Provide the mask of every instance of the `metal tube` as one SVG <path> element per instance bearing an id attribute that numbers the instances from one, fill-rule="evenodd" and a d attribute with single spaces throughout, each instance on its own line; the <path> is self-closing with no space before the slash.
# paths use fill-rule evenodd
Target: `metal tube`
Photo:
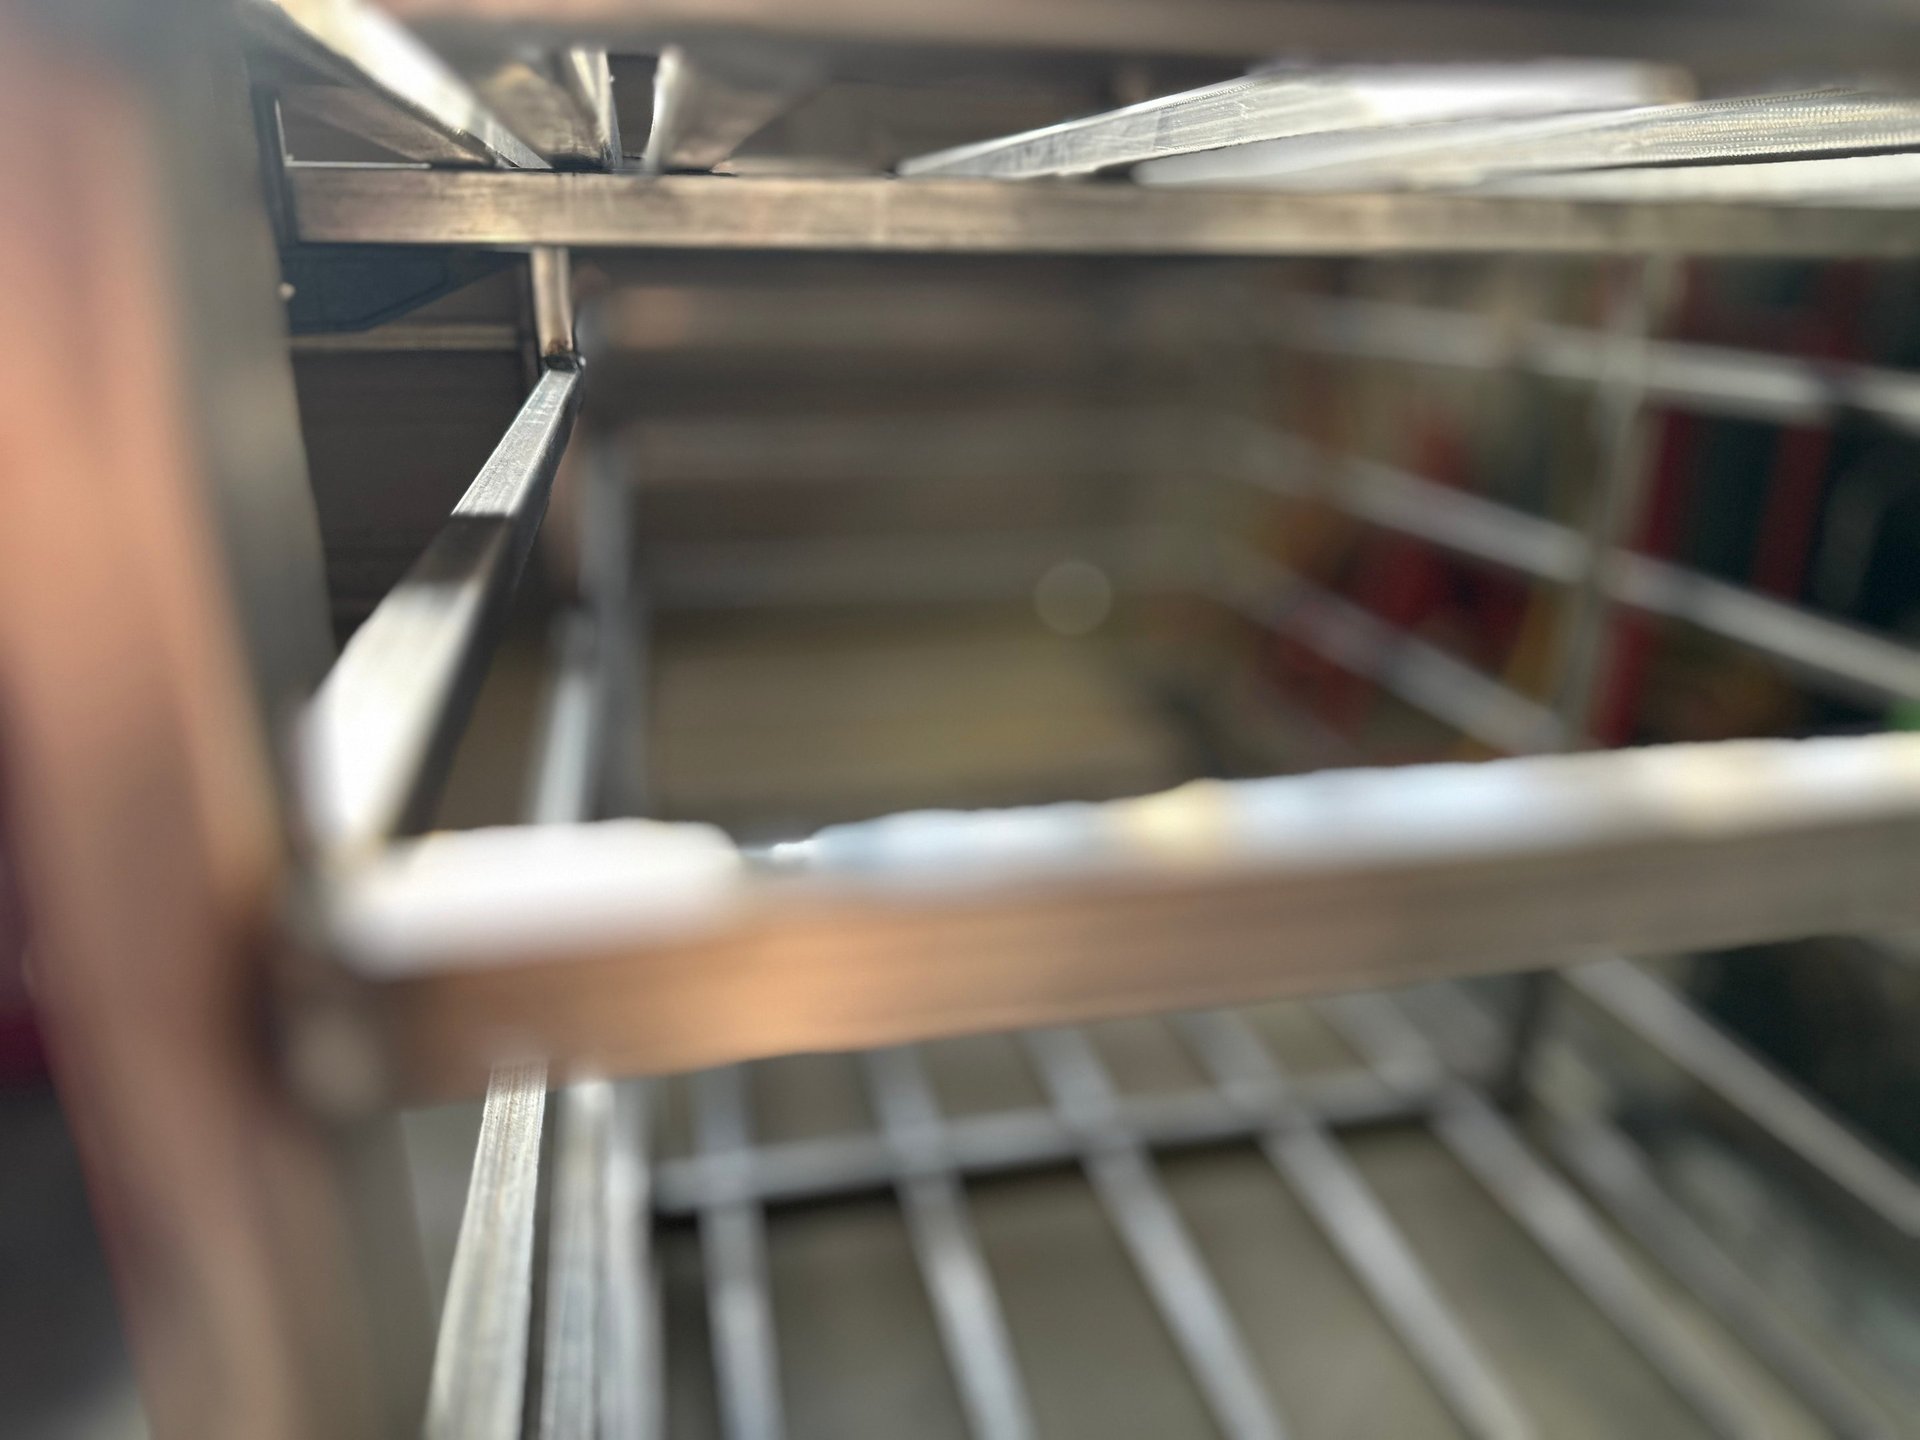
<path id="1" fill-rule="evenodd" d="M 1057 1109 L 1083 1145 L 1082 1164 L 1188 1366 L 1221 1432 L 1232 1440 L 1280 1440 L 1287 1431 L 1264 1386 L 1242 1336 L 1144 1147 L 1117 1125 L 1113 1090 L 1104 1066 L 1082 1032 L 1051 1029 L 1023 1035 L 1030 1056 Z"/>
<path id="2" fill-rule="evenodd" d="M 598 1440 L 598 1370 L 629 1362 L 599 1353 L 602 1278 L 608 1267 L 602 1248 L 607 1232 L 600 1212 L 606 1200 L 611 1088 L 606 1082 L 579 1082 L 565 1088 L 558 1097 L 548 1240 L 548 1274 L 545 1300 L 537 1440 Z"/>
<path id="3" fill-rule="evenodd" d="M 1548 1139 L 1555 1154 L 1617 1222 L 1725 1325 L 1842 1440 L 1895 1440 L 1896 1426 L 1779 1314 L 1771 1299 L 1696 1221 L 1669 1198 L 1636 1149 L 1616 1127 L 1599 1120 L 1553 1126 Z"/>
<path id="4" fill-rule="evenodd" d="M 1537 1433 L 1519 1403 L 1447 1305 L 1388 1213 L 1326 1129 L 1309 1113 L 1297 1107 L 1292 1088 L 1267 1049 L 1239 1014 L 1211 1011 L 1178 1017 L 1177 1029 L 1231 1101 L 1260 1121 L 1259 1144 L 1412 1352 L 1462 1426 L 1478 1440 L 1522 1440 Z"/>
<path id="5" fill-rule="evenodd" d="M 1555 712 L 1416 637 L 1391 626 L 1340 597 L 1251 552 L 1231 552 L 1216 593 L 1219 599 L 1251 620 L 1293 636 L 1344 669 L 1380 685 L 1418 709 L 1501 752 L 1527 754 L 1560 748 L 1565 729 Z"/>
<path id="6" fill-rule="evenodd" d="M 531 1302 L 535 1211 L 541 1133 L 547 1089 L 544 1064 L 502 1066 L 490 1081 L 467 1201 L 458 1235 L 433 1364 L 424 1432 L 429 1440 L 520 1440 Z"/>
<path id="7" fill-rule="evenodd" d="M 904 1047 L 866 1053 L 863 1058 L 875 1111 L 900 1173 L 896 1189 L 972 1434 L 980 1440 L 1026 1440 L 1035 1434 L 1034 1419 L 990 1274 L 969 1216 L 964 1193 L 946 1139 L 944 1121 L 917 1051 Z"/>
<path id="8" fill-rule="evenodd" d="M 1899 210 L 1577 202 L 1421 194 L 1311 195 L 1115 185 L 997 185 L 962 179 L 659 176 L 398 170 L 379 166 L 293 166 L 287 175 L 298 238 L 307 243 L 524 246 L 546 244 L 584 248 L 781 250 L 892 253 L 1273 256 L 1511 253 L 1910 257 L 1920 252 L 1920 233 Z"/>
<path id="9" fill-rule="evenodd" d="M 1606 374 L 1613 338 L 1603 332 L 1532 322 L 1514 330 L 1478 314 L 1362 300 L 1302 295 L 1281 302 L 1266 333 L 1279 345 L 1310 352 L 1440 367 L 1495 371 L 1516 367 L 1550 379 L 1578 384 L 1596 383 Z M 1829 423 L 1846 411 L 1868 416 L 1904 433 L 1920 432 L 1920 376 L 1900 371 L 1668 340 L 1648 341 L 1642 355 L 1647 400 L 1700 413 L 1797 425 Z"/>
<path id="10" fill-rule="evenodd" d="M 1920 919 L 1909 859 L 1920 833 L 1920 737 L 1892 734 L 1862 738 L 1740 742 L 1195 785 L 1138 800 L 996 812 L 890 817 L 824 831 L 754 864 L 709 827 L 630 822 L 440 834 L 403 844 L 339 877 L 329 917 L 337 943 L 365 979 L 398 1084 L 412 1094 L 470 1087 L 508 1037 L 618 1072 L 680 1069 L 794 1050 L 861 1048 L 1012 1025 L 1052 1023 L 1565 963 L 1598 949 L 1659 953 L 1817 934 L 1895 931 Z"/>
<path id="11" fill-rule="evenodd" d="M 1614 957 L 1565 971 L 1569 996 L 1618 1026 L 1676 1068 L 1780 1152 L 1795 1158 L 1802 1169 L 1848 1203 L 1852 1210 L 1904 1249 L 1920 1243 L 1920 1182 L 1867 1143 L 1699 1013 L 1671 987 L 1623 958 Z"/>
<path id="12" fill-rule="evenodd" d="M 263 53 L 265 76 L 324 121 L 417 161 L 546 169 L 548 163 L 511 130 L 479 98 L 459 75 L 380 7 L 357 0 L 250 0 L 237 8 L 253 48 Z"/>
<path id="13" fill-rule="evenodd" d="M 785 1432 L 763 1220 L 758 1203 L 742 1192 L 716 1197 L 700 1213 L 700 1228 L 722 1429 L 728 1440 L 776 1440 Z M 744 1178 L 751 1141 L 746 1071 L 738 1065 L 701 1072 L 691 1082 L 699 1148 L 733 1174 Z"/>
<path id="14" fill-rule="evenodd" d="M 598 1383 L 602 1432 L 606 1440 L 654 1440 L 665 1433 L 665 1384 L 662 1316 L 653 1265 L 650 1145 L 653 1092 L 651 1082 L 639 1081 L 614 1088 L 603 1219 L 606 1228 L 601 1247 L 605 1265 Z"/>
<path id="15" fill-rule="evenodd" d="M 1366 521 L 1553 583 L 1574 584 L 1583 570 L 1583 540 L 1569 527 L 1515 511 L 1378 463 L 1327 456 L 1301 440 L 1243 426 L 1225 427 L 1218 459 L 1229 475 L 1295 498 L 1320 498 Z M 1761 596 L 1650 557 L 1615 550 L 1601 571 L 1604 588 L 1612 602 L 1680 621 L 1771 658 L 1794 673 L 1835 692 L 1877 702 L 1920 699 L 1920 654 L 1897 641 Z"/>
<path id="16" fill-rule="evenodd" d="M 762 1205 L 789 1204 L 884 1190 L 898 1185 L 903 1173 L 898 1154 L 883 1136 L 854 1134 L 756 1146 L 750 1153 L 744 1187 Z M 945 1120 L 939 1137 L 948 1163 L 962 1176 L 1001 1175 L 1068 1164 L 1078 1156 L 1081 1142 L 1054 1111 L 1035 1108 Z M 1242 1140 L 1258 1133 L 1255 1119 L 1233 1108 L 1214 1090 L 1115 1098 L 1118 1123 L 1148 1148 L 1176 1150 Z M 1392 1091 L 1369 1072 L 1357 1071 L 1305 1078 L 1296 1086 L 1296 1103 L 1329 1128 L 1357 1128 L 1398 1123 L 1423 1115 L 1424 1100 Z M 666 1218 L 694 1214 L 725 1187 L 741 1188 L 741 1178 L 698 1156 L 663 1163 L 654 1192 L 657 1211 Z"/>
<path id="17" fill-rule="evenodd" d="M 1483 1094 L 1456 1081 L 1447 1086 L 1431 1120 L 1435 1134 L 1710 1429 L 1727 1440 L 1746 1440 L 1771 1432 L 1765 1413 L 1639 1274 L 1573 1190 L 1532 1152 L 1518 1133 Z M 1423 1039 L 1388 998 L 1375 994 L 1355 994 L 1319 1001 L 1318 1008 L 1353 1046 L 1390 1081 L 1428 1087 L 1440 1081 L 1440 1066 Z"/>
<path id="18" fill-rule="evenodd" d="M 572 371 L 550 370 L 543 375 L 501 441 L 434 540 L 352 637 L 314 698 L 299 735 L 309 821 L 317 838 L 332 853 L 364 853 L 423 818 L 441 779 L 540 522 L 577 402 L 579 377 Z"/>

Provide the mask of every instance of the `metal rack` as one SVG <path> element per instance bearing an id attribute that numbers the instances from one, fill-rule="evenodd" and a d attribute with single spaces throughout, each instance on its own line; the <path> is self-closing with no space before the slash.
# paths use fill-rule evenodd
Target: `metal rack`
<path id="1" fill-rule="evenodd" d="M 1159 1172 L 1171 1151 L 1251 1141 L 1283 1177 L 1468 1435 L 1511 1439 L 1541 1431 L 1348 1155 L 1348 1131 L 1394 1125 L 1428 1129 L 1714 1435 L 1769 1434 L 1763 1409 L 1608 1230 L 1617 1221 L 1836 1435 L 1899 1435 L 1901 1422 L 1807 1337 L 1655 1180 L 1635 1144 L 1604 1115 L 1542 1121 L 1558 1170 L 1482 1077 L 1448 1066 L 1400 999 L 1349 991 L 1558 965 L 1557 988 L 1657 1053 L 1895 1248 L 1920 1246 L 1920 1185 L 1719 1033 L 1656 976 L 1614 957 L 1919 923 L 1920 740 L 1901 735 L 1575 756 L 1608 609 L 1621 605 L 1708 630 L 1848 695 L 1920 700 L 1920 660 L 1906 647 L 1626 550 L 1643 404 L 1801 420 L 1857 408 L 1912 429 L 1920 379 L 1671 344 L 1652 335 L 1659 267 L 1615 331 L 1496 331 L 1473 317 L 1299 297 L 1262 320 L 1254 343 L 1401 363 L 1520 369 L 1598 388 L 1603 476 L 1582 529 L 1507 510 L 1374 463 L 1328 457 L 1248 416 L 1181 417 L 1207 478 L 1326 501 L 1365 521 L 1570 590 L 1554 695 L 1524 696 L 1249 553 L 1204 547 L 1160 578 L 1298 639 L 1516 761 L 1214 784 L 1105 806 L 876 820 L 750 853 L 708 827 L 625 821 L 613 735 L 634 725 L 637 653 L 621 483 L 590 434 L 572 438 L 587 505 L 579 593 L 560 630 L 524 828 L 420 838 L 593 380 L 575 341 L 569 249 L 1225 257 L 1530 254 L 1917 257 L 1920 229 L 1901 208 L 1410 194 L 1315 195 L 975 181 L 625 173 L 607 54 L 663 52 L 652 171 L 719 163 L 754 126 L 869 47 L 1251 55 L 1278 36 L 1365 49 L 1398 7 L 1287 4 L 1283 22 L 1233 6 L 815 6 L 403 2 L 389 8 L 471 59 L 462 75 L 395 23 L 345 0 L 204 5 L 166 43 L 106 0 L 77 20 L 31 15 L 0 75 L 32 90 L 41 136 L 86 116 L 96 90 L 34 83 L 31 58 L 83 59 L 127 105 L 79 134 L 84 165 L 48 184 L 110 253 L 77 279 L 25 216 L 0 223 L 25 291 L 58 292 L 115 341 L 102 367 L 127 383 L 95 449 L 76 444 L 92 417 L 30 366 L 18 372 L 23 441 L 77 481 L 0 507 L 0 630 L 7 692 L 24 696 L 7 798 L 54 967 L 46 996 L 63 1086 L 85 1129 L 158 1435 L 357 1435 L 418 1429 L 440 1440 L 664 1433 L 655 1229 L 691 1216 L 700 1235 L 724 1434 L 738 1440 L 785 1433 L 765 1226 L 777 1207 L 882 1191 L 897 1197 L 971 1434 L 1039 1434 L 1022 1366 L 969 1212 L 969 1181 L 1053 1165 L 1083 1169 L 1221 1434 L 1281 1437 L 1288 1419 Z M 266 238 L 271 215 L 284 245 L 527 252 L 527 400 L 445 526 L 331 663 Z M 397 1106 L 486 1089 L 480 1148 L 431 1365 L 391 1156 Z M 877 1129 L 844 1139 L 756 1143 L 745 1064 L 820 1047 L 860 1051 Z M 1920 56 L 1912 21 L 1866 6 L 1852 29 L 1769 10 L 1737 31 L 1692 10 L 1630 31 L 1665 59 L 1774 53 Z M 1047 1104 L 980 1118 L 944 1115 L 917 1044 L 1019 1025 Z M 1184 1094 L 1124 1097 L 1079 1025 L 1113 1015 L 1168 1012 L 1209 1083 Z M 1227 1004 L 1306 995 L 1362 1060 L 1351 1072 L 1293 1078 Z M 1480 53 L 1609 49 L 1627 21 L 1472 6 Z M 697 1155 L 655 1164 L 649 1078 L 696 1067 Z M 432 165 L 301 163 L 286 150 L 311 121 Z M 258 206 L 228 156 L 185 139 L 205 116 L 264 141 Z M 176 194 L 110 201 L 125 145 L 164 157 Z M 258 90 L 232 86 L 245 45 Z"/>

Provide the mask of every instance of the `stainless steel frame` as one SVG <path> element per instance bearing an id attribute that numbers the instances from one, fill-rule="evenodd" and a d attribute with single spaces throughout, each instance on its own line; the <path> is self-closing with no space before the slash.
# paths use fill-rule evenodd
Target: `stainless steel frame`
<path id="1" fill-rule="evenodd" d="M 32 682 L 34 874 L 63 978 L 53 1012 L 70 1100 L 116 1146 L 94 1157 L 164 1436 L 357 1434 L 514 1435 L 529 1412 L 543 1437 L 661 1432 L 652 1237 L 658 1219 L 698 1217 L 728 1440 L 784 1432 L 764 1233 L 768 1206 L 881 1187 L 898 1194 L 973 1433 L 1030 1435 L 1034 1416 L 967 1210 L 968 1177 L 1069 1161 L 1083 1166 L 1224 1434 L 1282 1436 L 1286 1397 L 1267 1394 L 1217 1284 L 1157 1178 L 1157 1151 L 1239 1137 L 1258 1142 L 1390 1320 L 1468 1434 L 1509 1439 L 1538 1432 L 1342 1152 L 1353 1124 L 1427 1125 L 1716 1435 L 1760 1434 L 1756 1404 L 1487 1093 L 1445 1066 L 1393 998 L 1341 994 L 1321 1006 L 1364 1058 L 1361 1072 L 1292 1084 L 1229 1014 L 1180 1022 L 1212 1084 L 1190 1096 L 1121 1100 L 1082 1032 L 1053 1028 L 1027 1037 L 1048 1108 L 964 1121 L 943 1117 L 910 1045 L 952 1030 L 1047 1024 L 1568 962 L 1598 947 L 1644 950 L 1920 923 L 1920 740 L 1907 737 L 1574 757 L 1210 787 L 1087 811 L 886 822 L 825 833 L 768 862 L 689 828 L 636 831 L 611 737 L 630 722 L 625 557 L 600 549 L 562 633 L 528 827 L 504 836 L 401 840 L 434 789 L 567 445 L 579 392 L 563 254 L 534 265 L 539 375 L 523 409 L 441 535 L 357 635 L 304 710 L 299 782 L 278 814 L 272 748 L 250 731 L 225 601 L 273 608 L 285 595 L 218 594 L 189 476 L 199 456 L 145 411 L 114 416 L 128 444 L 88 472 L 164 529 L 144 550 L 105 503 L 19 506 L 7 560 L 98 625 L 78 671 L 24 623 L 0 630 L 8 679 Z M 931 181 L 659 178 L 292 165 L 286 174 L 295 239 L 331 243 L 1166 255 L 1513 253 L 1915 256 L 1920 230 L 1904 212 L 1400 196 L 1292 197 Z M 1863 402 L 1911 423 L 1913 380 L 1695 353 L 1627 332 L 1597 338 L 1540 330 L 1519 359 L 1610 390 L 1619 445 L 1586 535 L 1248 430 L 1216 471 L 1310 495 L 1482 559 L 1724 634 L 1853 694 L 1920 697 L 1920 662 L 1899 646 L 1616 549 L 1632 481 L 1631 413 L 1645 395 L 1793 417 Z M 1215 5 L 1173 22 L 1144 8 L 834 4 L 792 17 L 754 6 L 409 1 L 401 12 L 701 40 L 716 34 L 1216 53 L 1307 33 L 1350 33 L 1344 7 L 1290 5 L 1267 22 Z M 388 1337 L 408 1321 L 364 1218 L 377 1185 L 369 1127 L 403 1098 L 488 1087 L 488 1111 L 429 1388 Z M 1208 577 L 1223 598 L 1503 751 L 1553 751 L 1579 739 L 1582 707 L 1519 695 L 1285 575 L 1235 560 Z M 1920 1188 L 1637 970 L 1609 958 L 1570 984 L 1911 1242 Z M 1697 1235 L 1611 1129 L 1553 1130 L 1573 1174 L 1842 1435 L 1897 1432 Z M 880 1132 L 846 1142 L 757 1145 L 740 1061 L 819 1044 L 865 1047 Z M 465 918 L 527 854 L 558 842 L 606 869 L 579 893 L 600 919 L 567 935 L 514 928 L 511 904 L 482 944 Z M 154 726 L 113 754 L 160 756 L 128 871 L 108 868 L 126 811 L 76 741 L 108 691 Z M 699 1064 L 699 1157 L 652 1171 L 644 1078 Z M 155 992 L 181 1027 L 168 1077 L 138 1074 L 157 1055 L 112 975 L 143 947 L 191 984 Z M 1301 308 L 1277 316 L 1280 340 L 1357 353 L 1382 329 L 1380 313 Z M 509 134 L 441 105 L 425 117 L 467 159 L 533 166 Z M 173 53 L 112 63 L 177 121 L 191 63 Z M 161 332 L 151 306 L 131 376 L 153 400 L 193 347 Z M 310 26 L 302 31 L 381 105 L 422 106 Z M 140 1233 L 154 1221 L 221 1284 L 156 1268 Z M 1386 358 L 1432 359 L 1432 318 L 1384 322 Z M 1891 63 L 1920 55 L 1912 23 L 1878 12 L 1853 36 L 1886 35 Z M 249 1366 L 227 1418 L 192 1389 L 223 1363 Z M 1491 47 L 1533 45 L 1542 22 L 1487 8 Z M 697 905 L 644 890 L 648 865 L 684 865 Z M 147 1121 L 207 1165 L 192 1176 L 140 1144 Z M 1653 31 L 1681 51 L 1725 28 L 1680 15 Z M 1620 34 L 1609 17 L 1552 28 L 1574 50 Z M 231 443 L 254 419 L 206 399 L 199 419 Z M 1773 15 L 1752 44 L 1844 29 Z M 179 673 L 128 663 L 157 630 Z M 533 1246 L 540 1184 L 551 1186 L 544 1277 Z M 185 1096 L 212 1096 L 214 1146 L 195 1130 Z M 534 1290 L 544 1293 L 541 1365 L 527 1364 Z M 127 594 L 88 555 L 96 542 L 127 565 Z M 266 334 L 262 317 L 227 317 L 237 344 Z M 551 1122 L 558 1165 L 542 1182 L 539 1136 Z M 99 925 L 84 904 L 125 884 Z M 961 862 L 963 890 L 928 883 Z"/>

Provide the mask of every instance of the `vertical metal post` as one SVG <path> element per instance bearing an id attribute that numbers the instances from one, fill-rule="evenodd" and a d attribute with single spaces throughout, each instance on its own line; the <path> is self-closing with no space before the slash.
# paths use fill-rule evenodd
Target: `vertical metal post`
<path id="1" fill-rule="evenodd" d="M 1671 303 L 1679 278 L 1678 262 L 1670 256 L 1640 259 L 1611 302 L 1605 355 L 1593 395 L 1592 424 L 1595 466 L 1581 528 L 1585 544 L 1581 575 L 1565 597 L 1555 644 L 1552 704 L 1569 748 L 1584 748 L 1599 681 L 1607 661 L 1611 606 L 1606 584 L 1615 551 L 1626 544 L 1640 507 L 1648 465 L 1645 415 L 1650 341 Z M 1508 1106 L 1522 1103 L 1529 1073 L 1549 1016 L 1554 985 L 1551 971 L 1521 976 L 1507 1053 L 1492 1089 Z"/>

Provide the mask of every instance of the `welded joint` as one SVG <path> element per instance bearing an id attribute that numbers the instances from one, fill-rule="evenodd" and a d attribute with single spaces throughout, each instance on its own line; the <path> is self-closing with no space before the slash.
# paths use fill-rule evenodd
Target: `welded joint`
<path id="1" fill-rule="evenodd" d="M 529 252 L 529 279 L 536 344 L 541 361 L 548 366 L 577 369 L 579 364 L 569 253 L 564 246 L 535 246 Z"/>

